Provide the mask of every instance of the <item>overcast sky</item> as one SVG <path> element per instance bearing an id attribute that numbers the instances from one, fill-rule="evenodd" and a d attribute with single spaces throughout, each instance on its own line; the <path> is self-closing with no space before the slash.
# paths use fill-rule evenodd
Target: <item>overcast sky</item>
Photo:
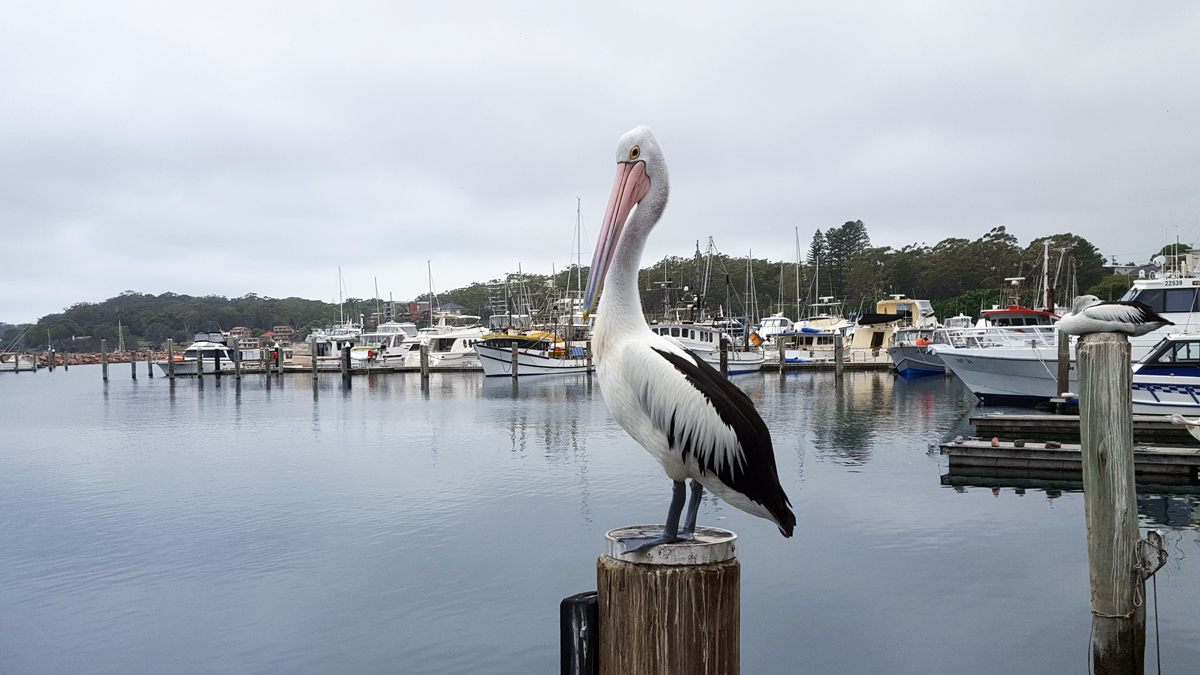
<path id="1" fill-rule="evenodd" d="M 1200 241 L 1200 10 L 1195 2 L 817 3 L 580 3 L 67 3 L 2 1 L 0 12 L 0 321 L 28 321 L 80 301 L 99 301 L 123 291 L 336 298 L 338 265 L 353 296 L 392 295 L 404 300 L 426 289 L 426 259 L 441 290 L 517 269 L 544 273 L 568 263 L 579 196 L 588 237 L 583 246 L 587 263 L 613 177 L 615 140 L 629 128 L 648 123 L 658 136 L 671 172 L 671 202 L 647 249 L 646 260 L 690 252 L 710 235 L 726 253 L 791 260 L 797 226 L 806 247 L 812 231 L 862 218 L 876 246 L 972 237 L 1003 224 L 1022 241 L 1067 230 L 1088 237 L 1108 256 L 1141 261 L 1178 234 L 1186 242 Z"/>

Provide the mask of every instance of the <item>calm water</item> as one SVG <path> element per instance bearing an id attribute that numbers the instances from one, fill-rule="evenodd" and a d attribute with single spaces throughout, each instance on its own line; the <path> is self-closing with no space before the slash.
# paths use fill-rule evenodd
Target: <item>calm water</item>
<path id="1" fill-rule="evenodd" d="M 215 381 L 129 379 L 127 368 L 116 366 L 106 387 L 96 366 L 0 378 L 0 673 L 556 673 L 558 601 L 595 586 L 595 561 L 608 528 L 663 519 L 671 486 L 655 463 L 608 417 L 599 389 L 584 378 L 523 381 L 515 396 L 510 381 L 463 374 L 435 375 L 426 394 L 415 375 L 358 378 L 345 390 L 338 375 L 322 376 L 315 395 L 309 375 Z M 1090 622 L 1082 494 L 942 487 L 943 460 L 928 445 L 963 432 L 975 401 L 954 379 L 895 380 L 888 374 L 852 373 L 840 389 L 823 373 L 738 377 L 772 429 L 781 476 L 798 514 L 796 537 L 784 540 L 773 525 L 708 499 L 700 521 L 737 530 L 743 571 L 743 672 L 750 673 L 1084 672 Z M 1200 543 L 1194 497 L 1143 498 L 1143 525 L 1166 527 L 1171 558 L 1158 583 L 1164 672 L 1192 672 L 1200 659 Z"/>

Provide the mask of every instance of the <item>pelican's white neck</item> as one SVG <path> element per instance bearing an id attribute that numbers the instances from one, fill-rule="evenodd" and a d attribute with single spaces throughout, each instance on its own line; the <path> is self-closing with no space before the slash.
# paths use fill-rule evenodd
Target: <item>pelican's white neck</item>
<path id="1" fill-rule="evenodd" d="M 614 333 L 648 329 L 642 309 L 638 281 L 640 263 L 647 238 L 665 208 L 666 189 L 652 189 L 645 199 L 639 204 L 627 223 L 616 250 L 613 261 L 604 281 L 604 285 L 598 309 L 596 333 Z"/>

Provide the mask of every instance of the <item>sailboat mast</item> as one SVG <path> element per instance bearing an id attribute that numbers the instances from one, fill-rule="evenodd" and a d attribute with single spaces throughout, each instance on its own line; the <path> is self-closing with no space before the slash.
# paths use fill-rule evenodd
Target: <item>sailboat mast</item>
<path id="1" fill-rule="evenodd" d="M 434 323 L 433 295 L 433 291 L 431 265 L 431 260 L 427 259 L 427 274 L 428 290 L 429 326 L 433 327 Z"/>
<path id="2" fill-rule="evenodd" d="M 1044 311 L 1054 312 L 1052 291 L 1049 284 L 1049 239 L 1045 239 L 1044 244 L 1043 275 L 1043 288 L 1044 294 L 1043 301 L 1044 305 L 1043 307 Z"/>
<path id="3" fill-rule="evenodd" d="M 798 235 L 798 227 L 795 228 L 796 250 L 795 281 L 795 286 L 797 310 L 797 320 L 802 319 L 801 314 L 800 279 L 801 254 L 800 241 Z"/>

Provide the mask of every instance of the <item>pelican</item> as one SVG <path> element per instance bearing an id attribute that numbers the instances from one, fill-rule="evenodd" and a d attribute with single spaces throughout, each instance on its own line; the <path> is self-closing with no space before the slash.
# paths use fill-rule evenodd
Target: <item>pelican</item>
<path id="1" fill-rule="evenodd" d="M 1069 335 L 1079 335 L 1101 332 L 1121 332 L 1136 336 L 1141 336 L 1168 325 L 1175 325 L 1141 302 L 1105 302 L 1093 295 L 1084 295 L 1075 299 L 1071 312 L 1060 319 L 1058 326 L 1060 331 Z"/>
<path id="2" fill-rule="evenodd" d="M 1173 424 L 1185 426 L 1191 435 L 1198 440 L 1200 440 L 1200 420 L 1189 420 L 1178 414 L 1174 414 L 1167 417 Z"/>
<path id="3" fill-rule="evenodd" d="M 661 216 L 669 196 L 668 174 L 659 145 L 648 127 L 640 126 L 624 134 L 617 144 L 617 175 L 602 223 L 584 298 L 585 320 L 595 306 L 602 280 L 603 284 L 592 340 L 596 371 L 606 405 L 617 422 L 660 463 L 673 484 L 673 494 L 662 536 L 625 539 L 626 550 L 635 551 L 694 537 L 698 509 L 704 489 L 743 511 L 773 521 L 785 537 L 791 537 L 796 521 L 788 499 L 779 482 L 770 433 L 748 396 L 695 354 L 650 331 L 643 314 L 638 286 L 640 261 L 648 235 Z M 681 530 L 680 521 L 688 479 L 692 488 Z"/>

